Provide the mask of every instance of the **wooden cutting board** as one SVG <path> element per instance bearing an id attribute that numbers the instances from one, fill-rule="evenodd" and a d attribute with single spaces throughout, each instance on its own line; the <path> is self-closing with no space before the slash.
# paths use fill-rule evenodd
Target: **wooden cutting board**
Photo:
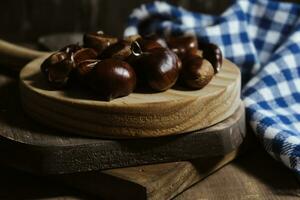
<path id="1" fill-rule="evenodd" d="M 244 111 L 244 107 L 240 106 L 232 116 L 225 120 L 209 128 L 184 134 L 157 138 L 110 140 L 91 138 L 71 135 L 60 131 L 49 129 L 36 123 L 22 113 L 21 107 L 17 97 L 11 96 L 2 96 L 5 111 L 0 113 L 0 155 L 2 162 L 19 169 L 38 174 L 61 174 L 122 167 L 193 159 L 200 157 L 206 157 L 224 155 L 238 148 L 244 139 L 246 132 Z M 9 91 L 15 91 L 11 87 Z"/>
<path id="2" fill-rule="evenodd" d="M 41 183 L 60 185 L 47 180 L 46 178 L 51 178 L 87 193 L 106 199 L 153 199 L 169 199 L 173 197 L 227 163 L 236 157 L 237 149 L 241 141 L 245 139 L 246 132 L 243 109 L 230 118 L 216 126 L 211 132 L 196 134 L 190 139 L 183 137 L 185 135 L 171 136 L 176 138 L 160 141 L 164 138 L 151 138 L 146 140 L 154 140 L 139 150 L 129 146 L 125 154 L 118 154 L 120 148 L 130 144 L 122 141 L 112 143 L 117 149 L 106 154 L 99 154 L 99 149 L 107 144 L 98 139 L 79 137 L 56 131 L 40 125 L 29 118 L 22 111 L 17 82 L 11 78 L 0 73 L 0 151 L 1 163 L 9 165 L 19 169 L 42 174 L 69 172 L 75 172 L 75 168 L 66 168 L 78 165 L 76 170 L 80 169 L 81 173 L 42 176 L 37 182 L 37 186 L 28 185 L 31 179 L 29 175 L 22 179 L 20 172 L 13 171 L 11 175 L 7 175 L 10 185 L 17 185 L 26 190 L 18 191 L 18 195 L 26 197 L 31 194 L 25 189 L 41 186 Z M 168 149 L 169 160 L 180 159 L 180 155 L 187 159 L 197 156 L 203 157 L 189 162 L 185 161 L 151 165 L 90 172 L 82 172 L 91 169 L 97 169 L 102 161 L 107 162 L 112 158 L 111 162 L 115 161 L 122 166 L 129 164 L 139 165 L 143 163 L 164 162 L 165 156 L 158 158 L 164 150 L 161 146 L 167 144 L 170 148 L 170 143 L 177 147 L 173 153 Z M 138 154 L 150 158 L 148 162 L 139 157 L 132 159 Z M 51 197 L 58 188 L 50 190 Z M 221 155 L 206 158 L 205 154 L 210 155 Z M 64 171 L 56 171 L 65 165 Z M 92 152 L 86 152 L 90 146 Z M 118 155 L 124 160 L 117 160 Z M 141 142 L 145 139 L 140 139 L 136 142 Z M 51 168 L 54 166 L 61 166 L 58 168 Z M 192 149 L 183 150 L 192 146 Z M 95 164 L 88 167 L 91 162 Z M 3 173 L 8 174 L 1 168 Z M 12 176 L 17 178 L 12 180 Z"/>
<path id="3" fill-rule="evenodd" d="M 40 66 L 45 58 L 38 58 L 27 65 L 23 68 L 20 74 L 20 85 L 23 107 L 29 116 L 42 123 L 58 129 L 82 135 L 111 138 L 129 138 L 152 137 L 180 134 L 205 128 L 213 125 L 231 116 L 236 110 L 240 104 L 240 100 L 241 78 L 239 69 L 232 63 L 228 60 L 224 60 L 223 67 L 207 86 L 200 90 L 189 90 L 182 88 L 176 87 L 160 93 L 133 93 L 126 97 L 116 99 L 110 102 L 99 101 L 94 95 L 83 89 L 73 88 L 63 91 L 54 90 L 49 87 L 40 71 Z"/>
<path id="4" fill-rule="evenodd" d="M 0 94 L 1 98 L 0 105 L 0 156 L 2 161 L 16 168 L 35 173 L 43 174 L 71 173 L 75 172 L 105 169 L 147 164 L 165 162 L 194 159 L 194 158 L 211 156 L 224 155 L 235 149 L 242 143 L 246 133 L 245 123 L 244 108 L 240 107 L 234 115 L 226 120 L 210 128 L 192 133 L 173 136 L 156 138 L 117 140 L 108 140 L 84 137 L 74 135 L 48 128 L 37 123 L 27 116 L 22 110 L 17 81 L 0 76 Z"/>

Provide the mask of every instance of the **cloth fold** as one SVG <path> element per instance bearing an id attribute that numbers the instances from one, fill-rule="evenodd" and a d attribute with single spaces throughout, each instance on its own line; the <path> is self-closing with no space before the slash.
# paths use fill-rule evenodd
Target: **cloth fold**
<path id="1" fill-rule="evenodd" d="M 129 18 L 128 25 L 124 32 L 125 36 L 141 33 L 143 34 L 156 33 L 160 35 L 196 35 L 199 40 L 215 43 L 219 45 L 225 57 L 238 65 L 242 73 L 243 83 L 242 98 L 246 106 L 247 117 L 252 128 L 268 153 L 275 158 L 300 175 L 300 4 L 286 3 L 273 0 L 237 0 L 221 16 L 215 16 L 192 12 L 160 1 L 145 4 L 133 11 Z"/>

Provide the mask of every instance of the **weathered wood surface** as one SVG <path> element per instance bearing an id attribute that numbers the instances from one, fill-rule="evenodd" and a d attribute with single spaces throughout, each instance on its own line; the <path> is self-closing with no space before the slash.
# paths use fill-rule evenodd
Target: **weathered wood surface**
<path id="1" fill-rule="evenodd" d="M 0 92 L 1 96 L 0 107 L 0 122 L 1 160 L 21 169 L 38 173 L 67 173 L 100 169 L 121 167 L 145 164 L 183 160 L 206 156 L 213 156 L 226 154 L 237 148 L 243 140 L 245 135 L 245 122 L 243 117 L 243 109 L 233 118 L 216 126 L 209 129 L 204 132 L 198 132 L 171 137 L 131 140 L 103 140 L 73 136 L 47 128 L 36 123 L 23 113 L 19 99 L 19 94 L 17 82 L 11 78 L 4 75 L 0 75 Z M 228 127 L 228 123 L 234 126 Z"/>
<path id="2" fill-rule="evenodd" d="M 21 96 L 23 107 L 27 114 L 36 120 L 48 126 L 73 133 L 98 137 L 113 138 L 129 138 L 156 137 L 180 134 L 205 128 L 213 125 L 227 118 L 233 114 L 240 105 L 240 98 L 241 78 L 239 69 L 232 63 L 228 60 L 224 60 L 223 65 L 219 73 L 217 73 L 207 86 L 200 90 L 188 90 L 184 88 L 175 87 L 164 92 L 157 93 L 145 92 L 135 92 L 125 97 L 115 99 L 109 102 L 99 101 L 93 93 L 83 88 L 74 87 L 66 90 L 54 90 L 50 88 L 40 71 L 40 66 L 45 58 L 39 58 L 31 62 L 23 68 L 20 74 L 20 82 Z"/>
<path id="3" fill-rule="evenodd" d="M 190 162 L 188 161 L 149 165 L 100 171 L 56 176 L 55 179 L 71 187 L 75 188 L 88 194 L 94 195 L 104 199 L 115 200 L 121 199 L 150 200 L 167 200 L 171 199 L 180 193 L 209 175 L 237 157 L 239 150 L 236 150 L 223 156 L 202 158 L 194 160 Z"/>
<path id="4" fill-rule="evenodd" d="M 293 173 L 280 163 L 276 161 L 266 154 L 264 150 L 257 146 L 253 146 L 248 152 L 211 175 L 184 192 L 176 196 L 174 200 L 193 200 L 197 199 L 214 200 L 239 200 L 243 199 L 258 200 L 295 200 L 300 198 L 300 184 Z M 35 199 L 52 200 L 88 200 L 101 199 L 106 200 L 93 195 L 88 195 L 84 192 L 80 192 L 69 187 L 62 185 L 62 181 L 56 181 L 50 180 L 45 177 L 34 176 L 12 169 L 6 167 L 0 166 L 0 199 L 11 200 Z M 111 188 L 111 193 L 117 193 L 118 191 Z"/>
<path id="5" fill-rule="evenodd" d="M 20 179 L 24 178 L 30 182 L 19 181 L 21 184 L 14 184 L 18 191 L 16 196 L 8 194 L 12 191 L 12 184 L 10 181 L 6 186 L 6 192 L 0 194 L 0 198 L 10 199 L 19 199 L 42 198 L 44 194 L 50 199 L 58 199 L 57 195 L 61 199 L 85 199 L 86 197 L 79 193 L 68 189 L 64 190 L 61 185 L 48 190 L 49 185 L 54 184 L 53 179 L 59 182 L 63 182 L 71 187 L 77 188 L 86 193 L 105 199 L 133 199 L 146 199 L 169 199 L 178 194 L 235 158 L 237 154 L 237 150 L 226 155 L 212 158 L 205 158 L 194 160 L 192 163 L 188 162 L 179 162 L 135 167 L 102 171 L 79 173 L 67 175 L 45 176 L 44 178 L 50 179 L 46 185 L 40 185 L 41 178 L 31 176 L 18 172 L 15 174 Z M 63 159 L 67 162 L 72 161 L 78 164 L 78 159 L 71 156 L 80 153 L 83 149 L 79 147 L 78 152 L 71 151 L 68 156 L 61 158 L 57 152 L 52 155 L 52 163 L 47 163 L 46 151 L 38 153 L 44 147 L 52 152 L 51 145 L 59 143 L 57 147 L 60 151 L 70 151 L 70 148 L 64 148 L 71 144 L 77 143 L 82 144 L 83 140 L 92 147 L 98 139 L 92 139 L 74 138 L 68 139 L 68 135 L 57 136 L 56 134 L 47 138 L 47 129 L 45 134 L 42 127 L 28 119 L 23 115 L 20 105 L 16 81 L 5 75 L 0 75 L 0 93 L 3 101 L 0 102 L 0 119 L 1 135 L 0 142 L 1 156 L 0 163 L 11 164 L 6 161 L 13 161 L 15 167 L 23 169 L 22 165 L 35 168 L 38 170 L 49 170 L 57 159 Z M 238 141 L 242 142 L 245 132 L 244 118 L 242 118 L 242 124 L 236 122 L 241 116 L 244 116 L 242 106 L 236 116 L 227 120 L 227 124 L 233 124 L 237 126 L 227 130 L 233 143 Z M 217 140 L 213 130 L 212 135 L 215 140 L 212 144 L 205 144 L 209 154 L 215 151 L 213 146 Z M 25 192 L 32 184 L 35 185 L 35 192 Z M 219 128 L 215 127 L 216 130 L 226 130 L 224 126 L 226 122 L 219 124 Z M 198 138 L 194 138 L 189 141 L 185 141 L 188 145 L 192 145 L 193 141 Z M 181 148 L 176 141 L 173 145 L 177 148 Z M 232 138 L 238 131 L 239 135 L 238 138 Z M 176 155 L 181 156 L 181 152 L 172 152 Z M 5 175 L 2 180 L 8 179 L 9 175 Z M 154 146 L 161 145 L 157 140 Z M 21 185 L 22 183 L 27 185 L 21 189 Z M 228 144 L 228 141 L 219 141 Z M 198 149 L 199 152 L 203 153 L 202 149 Z M 34 137 L 35 147 L 32 143 Z M 236 144 L 235 149 L 240 145 Z M 36 162 L 31 162 L 32 158 Z M 166 144 L 167 140 L 162 142 Z M 28 154 L 22 154 L 27 151 Z M 136 148 L 140 150 L 144 148 Z M 82 157 L 90 157 L 86 155 Z"/>

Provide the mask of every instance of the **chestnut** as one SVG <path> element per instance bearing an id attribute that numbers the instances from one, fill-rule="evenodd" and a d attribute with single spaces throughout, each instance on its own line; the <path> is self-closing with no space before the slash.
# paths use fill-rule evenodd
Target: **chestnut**
<path id="1" fill-rule="evenodd" d="M 79 63 L 76 69 L 76 76 L 79 81 L 84 84 L 88 84 L 87 83 L 92 72 L 98 62 L 100 62 L 100 60 L 92 59 L 88 59 L 90 60 L 85 60 Z"/>
<path id="2" fill-rule="evenodd" d="M 131 54 L 131 42 L 125 40 L 121 40 L 116 43 L 106 48 L 103 52 L 100 57 L 101 59 L 110 58 L 118 59 L 122 60 L 126 60 Z"/>
<path id="3" fill-rule="evenodd" d="M 139 45 L 143 51 L 147 51 L 151 49 L 158 48 L 163 48 L 163 46 L 155 40 L 152 40 L 144 38 L 140 38 L 136 40 L 139 44 Z"/>
<path id="4" fill-rule="evenodd" d="M 169 49 L 165 48 L 155 48 L 151 49 L 146 52 L 143 52 L 138 44 L 139 43 L 134 43 L 132 48 L 133 54 L 136 58 L 134 64 L 134 68 L 136 71 L 140 82 L 143 81 L 148 85 L 155 91 L 164 91 L 172 87 L 176 82 L 178 78 L 180 69 L 181 67 L 181 63 L 179 59 L 176 54 Z"/>
<path id="5" fill-rule="evenodd" d="M 124 36 L 124 40 L 125 40 L 131 43 L 135 41 L 140 38 L 141 38 L 141 35 L 137 34 L 136 35 L 132 35 L 125 37 Z"/>
<path id="6" fill-rule="evenodd" d="M 118 40 L 118 39 L 109 35 L 105 34 L 101 31 L 96 32 L 86 33 L 83 38 L 84 46 L 85 47 L 91 48 L 95 49 L 98 55 L 99 57 L 105 48 L 106 49 L 109 46 L 117 42 Z"/>
<path id="7" fill-rule="evenodd" d="M 185 55 L 191 52 L 195 52 L 194 53 L 198 51 L 198 42 L 196 37 L 192 36 L 176 36 L 178 37 L 172 36 L 174 37 L 169 37 L 167 40 L 168 47 L 175 53 L 177 54 L 180 59 L 183 59 Z"/>
<path id="8" fill-rule="evenodd" d="M 212 65 L 215 73 L 218 73 L 221 68 L 222 64 L 223 57 L 222 54 L 221 50 L 216 44 L 210 43 L 199 43 L 200 50 L 201 48 L 203 52 L 203 57 L 209 61 Z"/>
<path id="9" fill-rule="evenodd" d="M 182 70 L 180 76 L 180 80 L 188 87 L 194 89 L 200 89 L 202 88 L 210 82 L 214 75 L 214 70 L 211 64 L 211 63 L 199 56 L 195 55 L 187 55 L 183 61 L 183 65 Z"/>
<path id="10" fill-rule="evenodd" d="M 68 54 L 65 52 L 56 52 L 51 55 L 43 62 L 41 66 L 41 70 L 46 77 L 48 82 L 54 87 L 59 89 L 62 88 L 67 85 L 67 83 L 70 77 L 70 75 L 72 71 L 76 66 L 73 57 Z"/>
<path id="11" fill-rule="evenodd" d="M 97 53 L 94 49 L 90 48 L 80 48 L 82 49 L 78 50 L 73 54 L 72 55 L 74 59 L 76 65 L 77 65 L 81 62 L 85 60 L 96 59 L 97 57 Z"/>
<path id="12" fill-rule="evenodd" d="M 90 76 L 89 83 L 90 87 L 99 94 L 100 98 L 104 100 L 109 101 L 115 98 L 129 95 L 135 89 L 136 83 L 136 76 L 135 72 L 131 66 L 127 63 L 123 61 L 116 59 L 106 59 L 97 63 L 92 71 Z"/>
<path id="13" fill-rule="evenodd" d="M 77 44 L 71 44 L 69 45 L 68 45 L 59 50 L 59 51 L 64 52 L 68 53 L 66 54 L 72 54 L 73 52 L 73 54 L 82 48 L 82 47 Z"/>
<path id="14" fill-rule="evenodd" d="M 167 41 L 166 43 L 165 39 L 155 34 L 149 34 L 151 35 L 147 35 L 143 38 L 146 40 L 150 41 L 154 41 L 159 44 L 162 46 L 160 47 L 168 48 Z"/>

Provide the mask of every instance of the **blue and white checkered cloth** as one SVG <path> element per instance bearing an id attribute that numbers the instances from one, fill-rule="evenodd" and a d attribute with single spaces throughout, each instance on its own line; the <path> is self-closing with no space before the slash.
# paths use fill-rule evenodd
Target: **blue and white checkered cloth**
<path id="1" fill-rule="evenodd" d="M 250 125 L 263 144 L 268 153 L 276 159 L 281 161 L 288 167 L 300 175 L 300 5 L 293 3 L 285 3 L 273 0 L 238 0 L 220 16 L 214 16 L 188 11 L 180 7 L 172 6 L 164 2 L 155 2 L 143 5 L 133 11 L 129 18 L 129 22 L 124 34 L 129 35 L 140 33 L 154 33 L 165 35 L 170 35 L 192 34 L 204 41 L 215 43 L 219 45 L 225 57 L 237 64 L 241 70 L 244 84 L 242 95 Z"/>

